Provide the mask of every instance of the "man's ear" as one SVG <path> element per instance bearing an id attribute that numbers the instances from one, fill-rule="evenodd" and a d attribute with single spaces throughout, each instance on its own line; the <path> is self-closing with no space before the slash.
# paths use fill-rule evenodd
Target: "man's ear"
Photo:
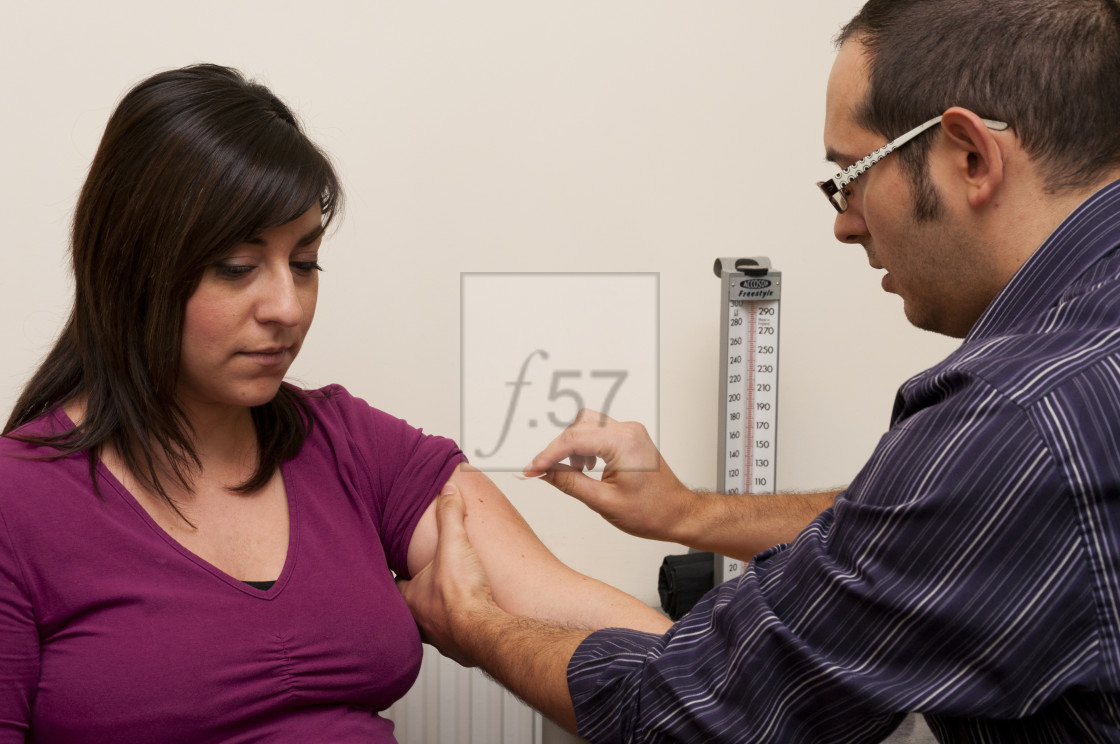
<path id="1" fill-rule="evenodd" d="M 956 152 L 952 162 L 957 174 L 965 185 L 969 204 L 974 207 L 982 207 L 989 203 L 998 191 L 1004 176 L 1004 166 L 1003 149 L 993 130 L 989 129 L 981 118 L 971 111 L 960 107 L 951 107 L 943 114 L 941 124 L 948 144 Z"/>

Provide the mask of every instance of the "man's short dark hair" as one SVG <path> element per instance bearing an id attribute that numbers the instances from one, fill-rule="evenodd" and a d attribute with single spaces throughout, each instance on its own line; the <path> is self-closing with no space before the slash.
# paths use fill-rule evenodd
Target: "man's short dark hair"
<path id="1" fill-rule="evenodd" d="M 869 51 L 870 91 L 867 100 L 856 104 L 855 116 L 861 125 L 890 139 L 953 106 L 963 106 L 984 117 L 1008 122 L 1029 155 L 1038 163 L 1048 191 L 1058 192 L 1091 186 L 1120 164 L 1120 5 L 1114 0 L 870 0 L 837 36 L 839 46 L 851 39 L 865 45 Z M 905 169 L 917 180 L 923 179 L 930 138 L 924 135 L 898 154 Z"/>

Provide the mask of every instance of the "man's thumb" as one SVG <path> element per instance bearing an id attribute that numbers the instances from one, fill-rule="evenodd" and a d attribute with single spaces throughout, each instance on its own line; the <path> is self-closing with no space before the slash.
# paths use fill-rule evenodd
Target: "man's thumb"
<path id="1" fill-rule="evenodd" d="M 465 507 L 460 492 L 453 483 L 449 482 L 443 486 L 438 497 L 436 506 L 437 526 L 441 538 L 448 537 L 465 531 L 463 524 L 465 513 Z"/>

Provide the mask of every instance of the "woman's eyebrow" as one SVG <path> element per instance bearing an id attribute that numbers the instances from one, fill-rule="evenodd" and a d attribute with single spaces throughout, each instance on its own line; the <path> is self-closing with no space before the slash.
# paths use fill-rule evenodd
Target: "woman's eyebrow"
<path id="1" fill-rule="evenodd" d="M 318 225 L 303 236 L 296 243 L 297 247 L 304 247 L 314 242 L 325 233 L 325 227 L 322 225 Z M 263 236 L 258 234 L 242 241 L 242 243 L 259 246 L 265 246 L 267 243 Z"/>
<path id="2" fill-rule="evenodd" d="M 320 224 L 305 235 L 298 241 L 297 246 L 304 247 L 313 243 L 323 235 L 325 231 L 325 227 L 321 224 Z"/>

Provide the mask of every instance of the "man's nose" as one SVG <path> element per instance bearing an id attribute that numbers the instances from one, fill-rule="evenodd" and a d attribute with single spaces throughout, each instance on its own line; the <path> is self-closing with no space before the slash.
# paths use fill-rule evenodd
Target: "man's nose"
<path id="1" fill-rule="evenodd" d="M 837 240 L 843 243 L 854 244 L 862 243 L 868 235 L 866 224 L 859 209 L 854 208 L 850 205 L 847 211 L 837 214 L 834 224 L 834 234 Z"/>

